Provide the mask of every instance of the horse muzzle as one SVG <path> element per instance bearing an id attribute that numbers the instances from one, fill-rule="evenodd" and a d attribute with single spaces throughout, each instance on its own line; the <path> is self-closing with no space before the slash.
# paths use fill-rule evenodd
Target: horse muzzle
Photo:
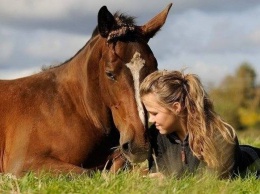
<path id="1" fill-rule="evenodd" d="M 122 152 L 127 159 L 132 163 L 139 163 L 145 161 L 148 157 L 150 145 L 151 144 L 147 143 L 148 144 L 141 147 L 138 147 L 132 143 L 130 142 L 126 142 L 121 145 L 121 148 Z"/>

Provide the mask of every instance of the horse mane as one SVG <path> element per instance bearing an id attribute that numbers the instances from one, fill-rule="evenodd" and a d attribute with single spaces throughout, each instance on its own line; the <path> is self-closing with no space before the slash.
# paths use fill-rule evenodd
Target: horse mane
<path id="1" fill-rule="evenodd" d="M 122 41 L 142 41 L 143 39 L 141 38 L 142 36 L 139 29 L 136 26 L 135 21 L 135 17 L 129 16 L 126 15 L 118 12 L 117 11 L 114 15 L 115 21 L 116 24 L 114 25 L 107 38 L 107 42 L 110 43 L 114 43 L 119 40 Z"/>
<path id="2" fill-rule="evenodd" d="M 114 38 L 112 36 L 117 36 L 117 37 L 126 35 L 124 34 L 126 33 L 122 33 L 122 28 L 133 29 L 135 25 L 135 18 L 131 16 L 123 15 L 125 14 L 120 13 L 117 11 L 114 15 L 115 20 L 116 24 L 113 29 L 109 35 L 112 37 L 108 37 L 108 39 Z M 99 26 L 96 26 L 92 33 L 91 39 L 92 38 L 99 34 L 98 27 Z"/>

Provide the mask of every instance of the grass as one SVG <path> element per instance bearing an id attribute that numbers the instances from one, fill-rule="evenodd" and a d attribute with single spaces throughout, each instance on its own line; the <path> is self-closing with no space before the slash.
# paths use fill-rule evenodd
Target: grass
<path id="1" fill-rule="evenodd" d="M 206 193 L 217 194 L 235 194 L 260 193 L 260 180 L 256 179 L 254 175 L 248 175 L 246 179 L 239 178 L 232 180 L 220 180 L 214 177 L 210 177 L 209 175 L 199 176 L 188 176 L 181 179 L 172 178 L 162 179 L 153 179 L 142 176 L 138 171 L 130 172 L 121 172 L 117 174 L 100 173 L 99 171 L 90 178 L 85 175 L 61 175 L 54 177 L 47 173 L 41 175 L 37 177 L 32 173 L 29 173 L 21 178 L 17 178 L 9 174 L 4 174 L 0 175 L 0 193 L 12 193 L 19 194 L 17 193 L 32 194 L 65 194 L 70 193 L 81 194 L 125 194 L 123 193 L 132 194 L 166 194 L 170 193 L 181 194 L 202 194 Z M 260 130 L 243 131 L 238 133 L 241 144 L 248 144 L 260 147 Z"/>
<path id="2" fill-rule="evenodd" d="M 249 130 L 245 130 L 239 131 L 237 132 L 240 144 L 245 144 L 254 145 L 252 146 L 260 147 L 260 129 L 247 129 Z"/>
<path id="3" fill-rule="evenodd" d="M 18 179 L 9 175 L 2 175 L 0 178 L 0 193 L 24 193 L 28 194 L 33 193 L 49 194 L 64 193 L 75 193 L 116 194 L 120 193 L 135 194 L 156 194 L 160 193 L 163 194 L 174 193 L 178 194 L 189 193 L 189 194 L 194 193 L 200 194 L 207 193 L 215 194 L 224 193 L 232 194 L 233 193 L 260 193 L 260 187 L 259 180 L 255 179 L 253 175 L 249 175 L 247 179 L 223 180 L 219 180 L 213 177 L 209 177 L 203 176 L 204 177 L 188 176 L 179 180 L 172 178 L 161 180 L 144 177 L 137 173 L 129 172 L 122 172 L 116 175 L 107 174 L 105 176 L 100 173 L 96 173 L 92 178 L 87 177 L 83 175 L 76 176 L 66 175 L 68 176 L 63 175 L 54 178 L 50 175 L 46 174 L 36 178 L 33 174 L 28 174 L 22 178 Z"/>

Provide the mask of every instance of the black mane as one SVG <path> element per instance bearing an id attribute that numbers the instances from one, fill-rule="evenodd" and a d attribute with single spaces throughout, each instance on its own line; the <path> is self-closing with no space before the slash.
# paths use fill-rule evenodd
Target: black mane
<path id="1" fill-rule="evenodd" d="M 122 41 L 142 41 L 142 35 L 139 30 L 135 23 L 135 17 L 129 16 L 126 15 L 118 12 L 117 11 L 114 15 L 115 21 L 116 23 L 113 28 L 109 34 L 107 38 L 107 42 L 110 43 L 114 43 L 119 40 Z M 92 38 L 97 35 L 99 34 L 98 27 L 97 25 L 96 27 L 92 33 Z"/>
<path id="2" fill-rule="evenodd" d="M 136 25 L 135 22 L 135 17 L 125 15 L 121 13 L 117 12 L 114 14 L 114 17 L 116 20 L 119 26 L 120 24 L 120 23 L 124 25 L 132 25 L 132 26 Z"/>

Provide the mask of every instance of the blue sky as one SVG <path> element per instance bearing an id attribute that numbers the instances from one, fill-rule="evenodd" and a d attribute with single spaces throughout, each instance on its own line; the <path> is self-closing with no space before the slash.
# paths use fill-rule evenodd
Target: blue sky
<path id="1" fill-rule="evenodd" d="M 172 2 L 173 4 L 166 22 L 161 30 L 149 43 L 158 61 L 159 69 L 175 69 L 180 70 L 186 68 L 185 72 L 198 74 L 205 85 L 210 84 L 217 84 L 227 75 L 232 75 L 241 63 L 249 62 L 258 74 L 257 83 L 260 83 L 260 0 L 177 0 L 173 1 L 143 0 L 120 1 L 108 0 L 43 0 L 0 0 L 0 79 L 12 79 L 29 75 L 38 72 L 43 65 L 49 65 L 63 62 L 73 56 L 88 40 L 94 28 L 97 24 L 97 14 L 101 6 L 106 5 L 112 13 L 118 11 L 136 17 L 136 23 L 141 26 Z"/>

